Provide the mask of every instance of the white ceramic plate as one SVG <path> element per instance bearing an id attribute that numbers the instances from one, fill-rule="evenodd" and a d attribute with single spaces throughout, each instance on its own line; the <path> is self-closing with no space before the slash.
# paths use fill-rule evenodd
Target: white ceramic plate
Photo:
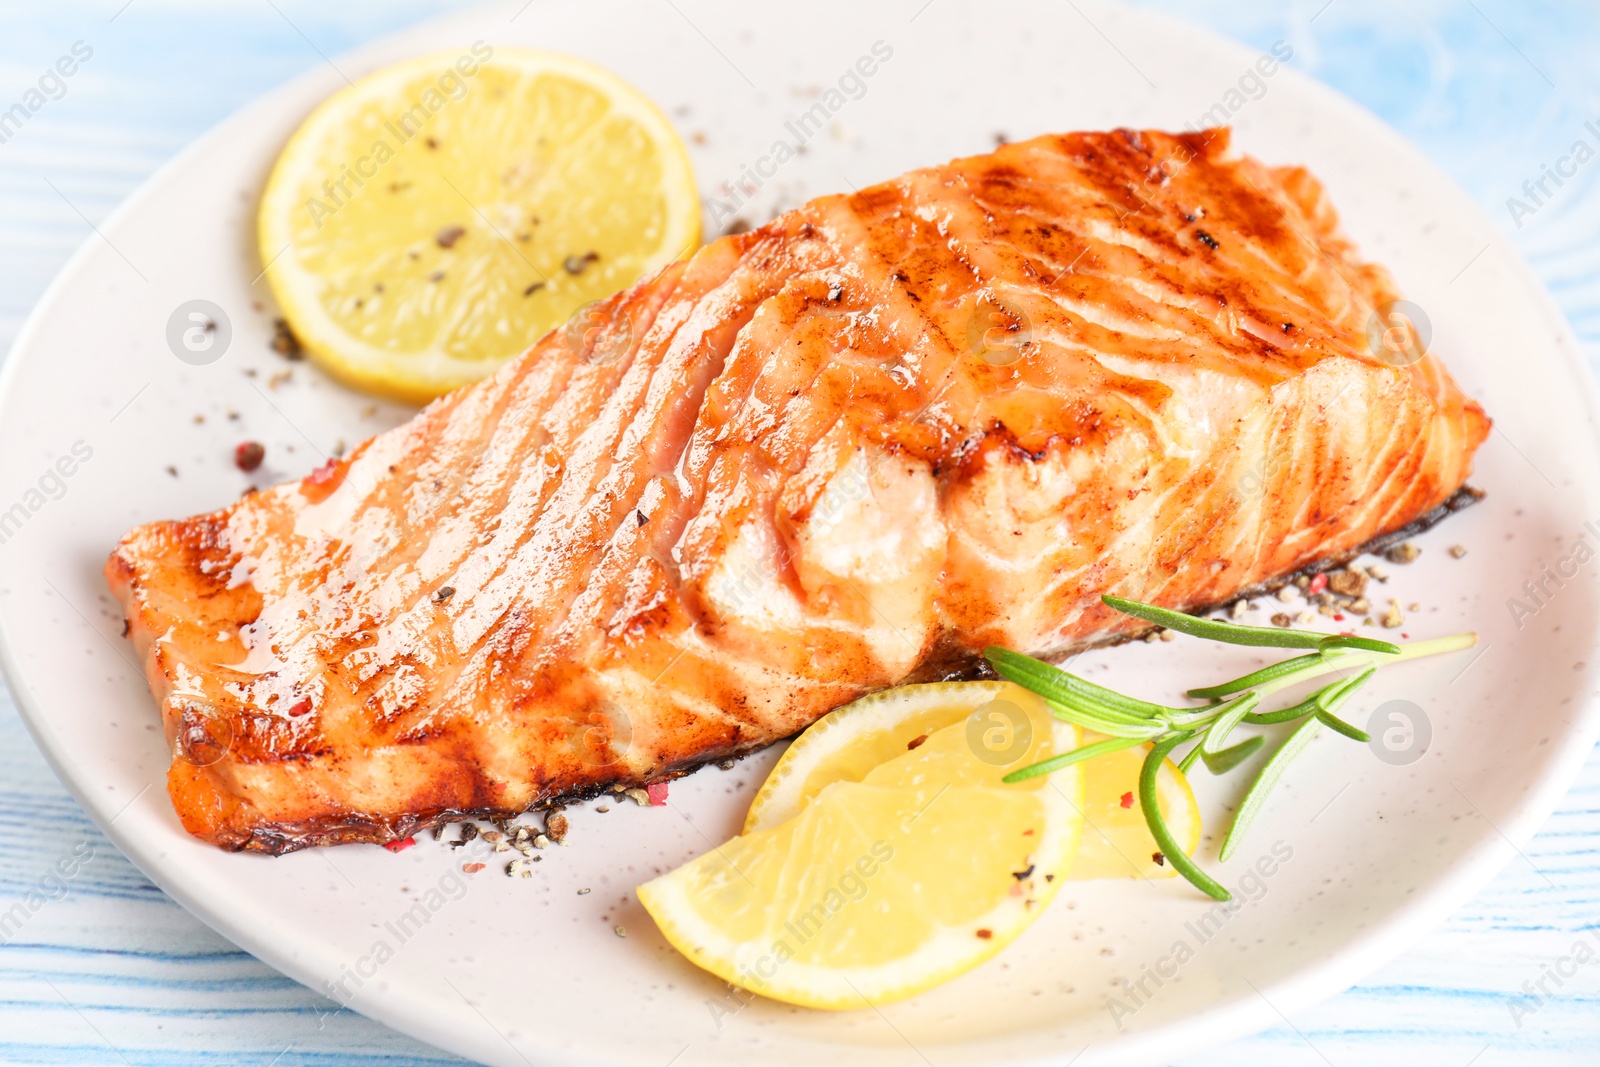
<path id="1" fill-rule="evenodd" d="M 1498 422 L 1473 479 L 1490 497 L 1421 540 L 1425 554 L 1380 591 L 1409 605 L 1412 636 L 1478 629 L 1481 652 L 1393 669 L 1369 702 L 1408 699 L 1429 719 L 1432 741 L 1407 764 L 1328 736 L 1297 764 L 1243 853 L 1219 871 L 1245 903 L 1228 914 L 1178 882 L 1073 885 L 1025 938 L 979 971 L 882 1013 L 824 1014 L 735 998 L 668 948 L 631 897 L 632 886 L 732 833 L 772 754 L 674 783 L 670 808 L 576 809 L 570 847 L 548 852 L 531 880 L 508 879 L 482 845 L 454 851 L 428 840 L 400 855 L 363 845 L 276 858 L 224 854 L 184 835 L 163 792 L 167 762 L 156 713 L 98 575 L 108 548 L 134 523 L 204 511 L 234 498 L 248 482 L 229 462 L 236 442 L 261 439 L 270 458 L 258 481 L 303 475 L 341 440 L 353 443 L 407 414 L 339 388 L 303 362 L 281 383 L 250 220 L 264 173 L 292 127 L 343 78 L 324 67 L 234 117 L 162 171 L 88 242 L 42 301 L 8 359 L 0 408 L 0 510 L 9 509 L 0 566 L 5 665 L 33 734 L 62 779 L 123 850 L 165 891 L 251 953 L 341 1002 L 436 1045 L 494 1064 L 876 1064 L 1066 1062 L 1152 1062 L 1265 1025 L 1358 979 L 1446 914 L 1511 859 L 1563 793 L 1597 732 L 1594 659 L 1600 510 L 1594 407 L 1569 331 L 1526 268 L 1467 197 L 1376 119 L 1289 69 L 1254 77 L 1257 54 L 1150 15 L 1091 4 L 917 0 L 798 19 L 781 7 L 682 1 L 672 4 L 555 3 L 491 8 L 434 24 L 336 60 L 348 76 L 404 56 L 483 41 L 567 49 L 611 66 L 659 101 L 689 137 L 705 195 L 749 197 L 738 215 L 761 222 L 771 208 L 989 147 L 996 136 L 1127 124 L 1178 127 L 1229 111 L 1244 148 L 1271 162 L 1306 162 L 1323 178 L 1364 252 L 1390 265 L 1432 322 L 1433 345 Z M 1256 660 L 1183 642 L 1123 648 L 1079 661 L 1082 668 L 1157 697 Z M 195 298 L 220 306 L 232 329 L 227 351 L 204 366 L 179 361 L 167 343 L 169 315 Z M 830 123 L 774 175 L 760 159 L 818 102 Z M 1214 823 L 1238 797 L 1201 774 L 1202 803 Z M 1528 580 L 1545 582 L 1537 610 L 1518 620 L 1507 605 Z M 844 76 L 879 42 L 893 54 L 859 83 Z M 1275 848 L 1271 874 L 1240 883 Z M 710 231 L 730 213 L 708 205 Z"/>

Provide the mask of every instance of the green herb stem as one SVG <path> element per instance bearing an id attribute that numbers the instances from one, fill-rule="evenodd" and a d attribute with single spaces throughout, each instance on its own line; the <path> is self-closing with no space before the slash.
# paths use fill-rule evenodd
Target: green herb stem
<path id="1" fill-rule="evenodd" d="M 1307 653 L 1221 683 L 1189 690 L 1188 695 L 1211 703 L 1189 708 L 1169 707 L 1116 692 L 1025 654 L 994 646 L 985 650 L 985 658 L 1000 676 L 1041 696 L 1056 717 L 1107 736 L 1103 739 L 1012 772 L 1003 781 L 1017 783 L 1102 755 L 1150 742 L 1152 748 L 1142 763 L 1139 781 L 1140 802 L 1151 833 L 1166 859 L 1193 885 L 1221 902 L 1232 899 L 1228 890 L 1204 873 L 1180 847 L 1160 812 L 1157 783 L 1162 764 L 1180 744 L 1196 742 L 1176 765 L 1185 774 L 1201 759 L 1214 775 L 1233 770 L 1262 748 L 1267 738 L 1258 734 L 1228 747 L 1229 736 L 1240 724 L 1263 725 L 1301 721 L 1265 763 L 1250 786 L 1221 846 L 1220 859 L 1229 860 L 1288 766 L 1325 727 L 1364 742 L 1370 735 L 1335 714 L 1383 665 L 1463 650 L 1476 644 L 1476 634 L 1466 633 L 1400 645 L 1375 639 L 1278 628 L 1252 627 L 1196 617 L 1154 606 L 1105 595 L 1104 603 L 1129 615 L 1190 635 L 1237 645 L 1307 649 Z M 1270 694 L 1335 673 L 1339 675 L 1290 707 L 1262 712 L 1256 710 Z"/>
<path id="2" fill-rule="evenodd" d="M 1219 714 L 1210 724 L 1199 745 L 1206 754 L 1215 755 L 1221 752 L 1229 734 L 1259 703 L 1259 696 L 1253 691 L 1219 709 Z"/>
<path id="3" fill-rule="evenodd" d="M 1186 694 L 1192 698 L 1209 700 L 1218 699 L 1239 692 L 1256 688 L 1262 684 L 1292 673 L 1303 672 L 1309 668 L 1320 667 L 1327 662 L 1327 656 L 1319 651 L 1279 662 L 1229 681 L 1213 686 L 1192 689 Z"/>
<path id="4" fill-rule="evenodd" d="M 1007 775 L 1001 780 L 1006 783 L 1013 784 L 1056 771 L 1070 765 L 1102 755 L 1137 746 L 1144 743 L 1141 739 L 1119 738 L 1110 738 L 1086 745 L 1039 762 Z"/>
<path id="5" fill-rule="evenodd" d="M 1146 721 L 1130 722 L 1124 719 L 1112 717 L 1050 699 L 1044 699 L 1055 717 L 1093 731 L 1115 737 L 1128 739 L 1147 740 L 1166 732 L 1162 723 Z"/>
<path id="6" fill-rule="evenodd" d="M 1322 728 L 1322 724 L 1317 717 L 1307 717 L 1271 757 L 1247 792 L 1221 847 L 1219 858 L 1224 862 L 1231 856 L 1263 806 L 1267 796 L 1281 778 L 1289 763 L 1308 747 Z"/>
<path id="7" fill-rule="evenodd" d="M 1172 735 L 1155 744 L 1142 765 L 1139 782 L 1139 794 L 1141 807 L 1151 833 L 1166 860 L 1194 886 L 1220 902 L 1232 900 L 1231 893 L 1208 875 L 1185 853 L 1168 828 L 1160 811 L 1157 785 L 1160 771 L 1169 753 L 1193 734 L 1183 733 Z"/>
<path id="8" fill-rule="evenodd" d="M 1177 611 L 1109 595 L 1102 595 L 1103 602 L 1121 612 L 1185 634 L 1231 644 L 1249 646 L 1318 649 L 1326 650 L 1347 647 L 1398 655 L 1400 647 L 1389 642 L 1355 636 L 1275 627 L 1255 627 L 1219 620 L 1203 618 Z"/>
<path id="9" fill-rule="evenodd" d="M 1238 744 L 1214 754 L 1206 752 L 1202 745 L 1197 745 L 1185 759 L 1187 760 L 1197 752 L 1202 756 L 1209 771 L 1215 775 L 1221 775 L 1233 769 L 1260 749 L 1265 743 L 1266 739 L 1265 735 L 1255 735 Z"/>
<path id="10" fill-rule="evenodd" d="M 1148 718 L 1176 710 L 1128 696 L 1087 681 L 1046 662 L 1024 654 L 996 646 L 989 646 L 984 653 L 985 658 L 1001 677 L 1011 680 L 1044 696 L 1064 702 L 1074 697 L 1129 714 Z"/>
<path id="11" fill-rule="evenodd" d="M 1316 716 L 1318 721 L 1339 733 L 1354 740 L 1365 743 L 1370 741 L 1370 734 L 1358 728 L 1329 712 L 1323 711 L 1317 711 Z"/>
<path id="12" fill-rule="evenodd" d="M 1257 693 L 1264 698 L 1272 693 L 1326 673 L 1360 667 L 1386 665 L 1463 650 L 1474 646 L 1477 641 L 1476 633 L 1469 632 L 1402 645 L 1398 654 L 1392 655 L 1371 653 L 1363 650 L 1337 650 L 1324 654 L 1324 665 L 1311 664 L 1296 671 L 1286 673 L 1254 687 Z"/>
<path id="13" fill-rule="evenodd" d="M 1173 610 L 1109 595 L 1102 595 L 1102 601 L 1119 612 L 1192 636 L 1233 644 L 1250 646 L 1316 649 L 1325 635 L 1283 628 L 1255 627 L 1197 617 Z"/>

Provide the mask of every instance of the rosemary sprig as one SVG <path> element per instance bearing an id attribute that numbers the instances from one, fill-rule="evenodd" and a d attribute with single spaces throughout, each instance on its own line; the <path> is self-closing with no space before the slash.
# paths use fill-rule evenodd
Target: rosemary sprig
<path id="1" fill-rule="evenodd" d="M 1256 734 L 1230 746 L 1227 741 L 1238 727 L 1299 723 L 1257 773 L 1222 843 L 1219 856 L 1224 862 L 1231 856 L 1290 762 L 1308 747 L 1324 727 L 1363 743 L 1370 736 L 1335 713 L 1385 664 L 1462 650 L 1476 644 L 1476 634 L 1467 633 L 1401 645 L 1369 638 L 1282 628 L 1263 628 L 1201 618 L 1144 603 L 1107 595 L 1101 600 L 1120 612 L 1189 635 L 1236 645 L 1305 649 L 1309 652 L 1218 684 L 1190 689 L 1187 696 L 1207 703 L 1188 708 L 1162 705 L 1110 690 L 1025 654 L 998 647 L 985 649 L 985 658 L 1002 677 L 1042 696 L 1055 716 L 1101 734 L 1106 738 L 1008 774 L 1005 782 L 1020 782 L 1105 754 L 1149 743 L 1150 749 L 1141 768 L 1139 793 L 1146 824 L 1167 861 L 1195 886 L 1216 899 L 1228 901 L 1232 895 L 1183 852 L 1160 811 L 1156 785 L 1161 766 L 1178 747 L 1193 741 L 1193 747 L 1177 761 L 1182 772 L 1203 760 L 1211 773 L 1220 775 L 1239 767 L 1266 744 L 1266 735 Z M 1298 703 L 1268 711 L 1256 710 L 1268 694 L 1335 674 Z"/>
<path id="2" fill-rule="evenodd" d="M 1396 654 L 1401 649 L 1392 643 L 1351 635 L 1333 634 L 1274 627 L 1252 627 L 1225 621 L 1201 618 L 1172 610 L 1105 594 L 1101 599 L 1106 604 L 1121 612 L 1188 635 L 1239 645 L 1270 647 L 1327 649 L 1346 647 Z"/>

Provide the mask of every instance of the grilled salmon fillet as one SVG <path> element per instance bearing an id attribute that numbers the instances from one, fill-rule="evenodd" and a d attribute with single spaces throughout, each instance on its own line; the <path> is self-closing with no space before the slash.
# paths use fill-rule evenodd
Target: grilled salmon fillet
<path id="1" fill-rule="evenodd" d="M 1186 610 L 1214 604 L 1365 544 L 1436 509 L 1461 486 L 1491 423 L 1402 323 L 1400 343 L 1374 344 L 1373 316 L 1398 296 L 1384 269 L 1360 261 L 1313 176 L 1233 154 L 1225 129 L 1185 135 L 1121 130 L 1041 137 L 804 206 L 756 230 L 715 241 L 536 343 L 524 356 L 306 477 L 187 520 L 150 523 L 127 534 L 106 565 L 166 721 L 172 802 L 189 832 L 225 848 L 284 852 L 310 845 L 398 839 L 447 818 L 517 813 L 554 798 L 653 781 L 790 736 L 839 704 L 880 686 L 973 670 L 989 643 L 1051 656 L 1141 627 L 1099 603 L 1106 591 Z"/>

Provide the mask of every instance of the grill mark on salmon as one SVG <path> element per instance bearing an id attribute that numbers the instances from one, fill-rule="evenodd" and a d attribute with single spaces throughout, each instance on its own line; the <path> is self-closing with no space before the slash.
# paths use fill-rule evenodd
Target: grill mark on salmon
<path id="1" fill-rule="evenodd" d="M 978 651 L 991 642 L 1051 656 L 1143 632 L 1097 599 L 1109 591 L 1192 611 L 1279 583 L 1452 508 L 1490 423 L 1433 355 L 1395 367 L 1368 350 L 1367 319 L 1398 292 L 1383 268 L 1361 262 L 1313 176 L 1234 155 L 1220 130 L 1178 136 L 1141 130 L 1047 136 L 806 205 L 756 230 L 716 241 L 537 342 L 525 355 L 316 473 L 189 520 L 153 523 L 128 533 L 106 566 L 161 709 L 173 755 L 168 791 L 187 830 L 224 848 L 284 852 L 311 845 L 390 840 L 451 817 L 513 814 L 548 800 L 657 780 L 788 737 L 840 703 L 887 684 L 982 671 Z"/>

